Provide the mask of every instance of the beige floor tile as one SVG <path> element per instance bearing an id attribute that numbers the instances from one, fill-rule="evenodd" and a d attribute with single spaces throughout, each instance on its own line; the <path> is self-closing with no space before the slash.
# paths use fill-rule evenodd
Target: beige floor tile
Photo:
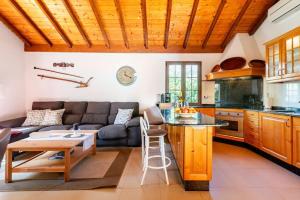
<path id="1" fill-rule="evenodd" d="M 285 200 L 299 200 L 300 198 L 300 189 L 296 188 L 286 188 L 284 189 L 279 189 L 278 191 L 283 198 Z"/>

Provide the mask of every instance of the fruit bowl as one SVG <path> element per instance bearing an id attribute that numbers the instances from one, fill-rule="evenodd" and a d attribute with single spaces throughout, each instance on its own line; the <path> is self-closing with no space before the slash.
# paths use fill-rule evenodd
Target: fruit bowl
<path id="1" fill-rule="evenodd" d="M 186 118 L 193 118 L 195 115 L 195 113 L 177 113 L 179 117 Z"/>

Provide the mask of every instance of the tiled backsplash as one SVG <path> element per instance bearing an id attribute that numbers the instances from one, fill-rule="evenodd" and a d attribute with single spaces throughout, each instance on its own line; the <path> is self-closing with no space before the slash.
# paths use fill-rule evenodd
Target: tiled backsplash
<path id="1" fill-rule="evenodd" d="M 281 83 L 271 84 L 266 83 L 265 86 L 266 90 L 265 97 L 265 101 L 263 102 L 267 102 L 268 96 L 270 99 L 270 104 L 273 106 L 292 107 L 300 108 L 300 102 L 299 104 L 300 98 L 300 82 L 289 82 L 285 83 Z"/>

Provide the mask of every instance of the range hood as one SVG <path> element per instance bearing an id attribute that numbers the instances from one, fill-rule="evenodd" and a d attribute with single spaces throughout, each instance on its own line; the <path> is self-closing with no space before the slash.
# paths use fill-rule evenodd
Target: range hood
<path id="1" fill-rule="evenodd" d="M 212 72 L 206 75 L 206 80 L 217 80 L 233 78 L 237 78 L 254 77 L 261 77 L 265 76 L 265 68 L 254 68 L 247 66 L 240 69 L 230 70 L 214 72 Z"/>

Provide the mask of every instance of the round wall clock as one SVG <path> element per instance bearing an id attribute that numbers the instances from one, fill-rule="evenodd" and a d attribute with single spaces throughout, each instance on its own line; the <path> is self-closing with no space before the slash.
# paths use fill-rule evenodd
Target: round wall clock
<path id="1" fill-rule="evenodd" d="M 116 77 L 119 83 L 125 86 L 131 85 L 132 84 L 136 81 L 137 77 L 135 69 L 129 66 L 124 66 L 120 68 L 119 68 L 116 74 Z"/>

